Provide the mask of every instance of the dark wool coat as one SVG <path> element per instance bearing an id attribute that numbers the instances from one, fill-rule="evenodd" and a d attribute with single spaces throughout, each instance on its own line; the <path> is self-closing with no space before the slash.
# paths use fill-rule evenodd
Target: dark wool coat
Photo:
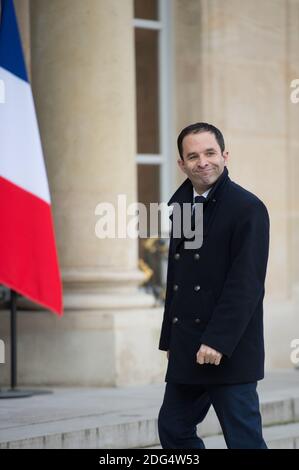
<path id="1" fill-rule="evenodd" d="M 167 275 L 167 285 L 164 314 L 159 344 L 159 350 L 170 350 L 165 382 L 201 384 L 212 384 L 239 383 L 259 380 L 264 377 L 263 297 L 269 247 L 269 218 L 267 208 L 259 198 L 230 179 L 226 165 L 222 173 L 208 194 L 208 201 L 203 204 L 203 243 L 199 249 L 186 249 L 184 245 L 186 238 L 173 238 L 173 224 L 170 235 Z M 205 364 L 201 365 L 196 362 L 196 354 L 202 343 L 209 346 L 224 354 L 219 365 Z M 193 186 L 188 177 L 169 200 L 168 205 L 175 203 L 193 202 Z"/>

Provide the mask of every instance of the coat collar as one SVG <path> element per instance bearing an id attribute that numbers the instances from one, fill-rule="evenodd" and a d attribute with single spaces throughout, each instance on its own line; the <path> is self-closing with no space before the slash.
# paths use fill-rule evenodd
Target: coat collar
<path id="1" fill-rule="evenodd" d="M 191 181 L 188 177 L 179 187 L 175 192 L 170 199 L 167 204 L 170 205 L 174 203 L 179 203 L 181 204 L 185 202 L 193 202 L 193 186 Z M 211 199 L 221 199 L 221 195 L 222 195 L 225 184 L 230 179 L 228 170 L 226 166 L 224 166 L 223 172 L 215 182 L 207 196 L 207 201 Z"/>
<path id="2" fill-rule="evenodd" d="M 225 166 L 222 173 L 213 185 L 211 190 L 207 196 L 207 202 L 211 200 L 217 204 L 213 204 L 207 220 L 203 228 L 203 237 L 205 238 L 207 235 L 213 219 L 215 217 L 216 211 L 219 206 L 218 202 L 220 201 L 226 184 L 230 179 L 228 175 L 228 170 L 226 166 Z M 193 202 L 193 186 L 190 179 L 188 177 L 176 191 L 168 202 L 168 206 L 176 203 L 180 204 Z M 174 238 L 174 250 L 177 251 L 179 246 L 186 237 L 183 235 L 179 238 Z M 172 220 L 174 214 L 170 214 L 170 219 Z M 187 233 L 187 238 L 191 238 L 191 233 L 188 235 Z M 206 210 L 204 207 L 204 211 Z"/>

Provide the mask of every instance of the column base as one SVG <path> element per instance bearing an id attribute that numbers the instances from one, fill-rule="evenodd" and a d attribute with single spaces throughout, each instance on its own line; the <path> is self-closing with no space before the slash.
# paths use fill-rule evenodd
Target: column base
<path id="1" fill-rule="evenodd" d="M 18 386 L 95 386 L 104 387 L 133 385 L 163 382 L 167 358 L 158 348 L 158 344 L 163 312 L 161 307 L 153 308 L 112 310 L 106 311 L 86 310 L 66 311 L 62 319 L 46 311 L 18 311 Z M 1 311 L 3 329 L 1 334 L 6 346 L 6 364 L 2 365 L 1 372 L 0 387 L 7 386 L 10 380 L 9 341 L 9 311 Z"/>
<path id="2" fill-rule="evenodd" d="M 64 289 L 64 315 L 60 318 L 54 314 L 35 305 L 23 297 L 18 298 L 18 386 L 116 386 L 146 384 L 164 381 L 165 357 L 158 347 L 163 311 L 162 306 L 157 306 L 154 297 L 138 287 L 145 275 L 139 270 L 121 271 L 102 271 L 91 269 L 63 271 Z M 1 334 L 6 346 L 6 358 L 9 358 L 9 311 L 1 312 L 3 325 Z M 9 384 L 10 364 L 3 365 L 0 380 L 0 387 Z"/>

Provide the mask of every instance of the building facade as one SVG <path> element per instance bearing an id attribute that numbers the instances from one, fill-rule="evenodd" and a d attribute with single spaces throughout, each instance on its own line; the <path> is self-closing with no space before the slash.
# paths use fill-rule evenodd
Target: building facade
<path id="1" fill-rule="evenodd" d="M 146 275 L 140 268 L 139 259 L 143 257 L 144 244 L 140 240 L 129 238 L 99 239 L 95 233 L 97 205 L 103 201 L 117 205 L 119 194 L 126 195 L 127 203 L 167 201 L 184 177 L 177 169 L 176 136 L 180 129 L 191 122 L 209 121 L 222 130 L 231 155 L 228 167 L 232 179 L 259 196 L 268 207 L 271 223 L 270 253 L 265 298 L 266 368 L 293 368 L 291 341 L 299 336 L 299 199 L 297 195 L 297 177 L 299 173 L 299 105 L 291 101 L 291 82 L 299 77 L 299 0 L 253 0 L 249 2 L 234 0 L 44 0 L 15 0 L 27 64 L 34 94 L 50 187 L 58 250 L 63 279 L 65 312 L 62 319 L 21 300 L 18 321 L 18 372 L 20 384 L 114 386 L 160 382 L 164 377 L 166 357 L 158 348 L 163 308 L 151 293 L 142 288 Z M 6 345 L 9 351 L 9 312 L 3 310 L 2 315 Z M 9 382 L 9 361 L 7 361 L 1 381 Z M 161 266 L 161 277 L 165 276 L 165 268 Z"/>

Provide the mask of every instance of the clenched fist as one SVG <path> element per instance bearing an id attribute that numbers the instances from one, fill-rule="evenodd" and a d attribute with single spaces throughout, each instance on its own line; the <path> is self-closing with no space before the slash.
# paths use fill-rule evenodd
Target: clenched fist
<path id="1" fill-rule="evenodd" d="M 207 363 L 217 365 L 219 365 L 223 354 L 206 345 L 202 344 L 196 355 L 196 360 L 199 364 L 203 364 Z"/>

